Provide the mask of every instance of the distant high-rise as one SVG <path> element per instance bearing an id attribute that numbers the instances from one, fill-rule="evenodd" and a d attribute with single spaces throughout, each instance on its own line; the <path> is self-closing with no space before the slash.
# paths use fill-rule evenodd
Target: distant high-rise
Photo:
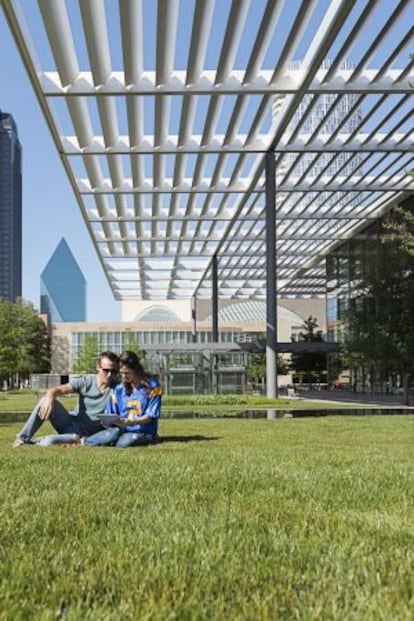
<path id="1" fill-rule="evenodd" d="M 22 184 L 21 161 L 21 147 L 18 137 L 17 128 L 13 118 L 9 113 L 0 112 L 0 297 L 14 301 L 22 295 Z"/>
<path id="2" fill-rule="evenodd" d="M 346 93 L 342 95 L 329 93 L 323 93 L 319 95 L 308 94 L 302 98 L 288 126 L 286 134 L 289 140 L 295 133 L 305 144 L 317 130 L 320 136 L 328 138 L 333 134 L 352 136 L 360 124 L 361 114 L 358 106 L 359 96 L 354 93 Z M 337 178 L 342 181 L 348 177 L 358 174 L 361 164 L 362 158 L 361 154 L 343 151 L 337 152 L 316 152 L 306 151 L 295 153 L 287 153 L 280 157 L 277 163 L 276 181 L 278 185 L 287 178 L 296 182 L 304 176 L 309 183 L 318 179 L 327 184 L 333 179 Z M 301 201 L 302 206 L 311 204 L 315 207 L 323 206 L 325 211 L 334 206 L 338 207 L 341 202 L 346 206 L 349 201 L 349 192 L 316 192 L 308 191 Z M 293 61 L 290 66 L 291 71 L 303 71 L 302 61 Z M 286 198 L 285 209 L 290 209 L 297 199 L 292 195 Z M 279 99 L 276 99 L 273 108 L 274 120 L 277 121 Z M 353 64 L 347 61 L 341 64 L 341 69 L 353 69 Z M 352 198 L 353 205 L 362 201 L 362 196 L 355 194 Z M 321 65 L 321 69 L 329 70 L 331 63 L 326 59 Z M 279 192 L 279 198 L 283 197 Z"/>
<path id="3" fill-rule="evenodd" d="M 86 281 L 65 239 L 62 238 L 41 274 L 41 289 L 40 310 L 49 316 L 52 322 L 86 321 Z"/>

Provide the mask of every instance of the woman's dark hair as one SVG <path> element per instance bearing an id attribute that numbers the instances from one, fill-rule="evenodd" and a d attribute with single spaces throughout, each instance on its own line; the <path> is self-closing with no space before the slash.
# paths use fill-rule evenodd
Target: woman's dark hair
<path id="1" fill-rule="evenodd" d="M 119 357 L 119 361 L 121 366 L 125 366 L 129 368 L 142 375 L 147 375 L 146 371 L 140 362 L 138 357 L 135 352 L 129 350 L 125 350 Z"/>

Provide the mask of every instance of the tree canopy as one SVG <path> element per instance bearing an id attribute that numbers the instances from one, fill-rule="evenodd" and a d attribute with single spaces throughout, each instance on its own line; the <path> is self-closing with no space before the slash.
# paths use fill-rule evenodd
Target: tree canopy
<path id="1" fill-rule="evenodd" d="M 82 345 L 79 347 L 75 363 L 73 365 L 74 372 L 79 373 L 94 373 L 96 370 L 98 356 L 101 351 L 101 345 L 98 336 L 95 334 L 87 334 Z M 128 329 L 123 334 L 123 350 L 127 350 L 132 351 L 137 354 L 143 364 L 144 364 L 145 355 L 138 345 L 135 334 L 132 330 Z M 115 350 L 115 353 L 120 354 L 121 352 Z"/>
<path id="2" fill-rule="evenodd" d="M 351 300 L 350 308 L 346 317 L 348 326 L 345 337 L 345 349 L 351 361 L 353 357 L 378 368 L 387 369 L 399 369 L 402 374 L 414 360 L 414 324 L 412 320 L 414 304 L 414 255 L 408 252 L 402 252 L 395 242 L 386 235 L 380 243 L 376 243 L 359 281 L 358 296 Z"/>
<path id="3" fill-rule="evenodd" d="M 257 353 L 249 354 L 247 373 L 250 380 L 255 384 L 264 381 L 266 374 L 266 355 L 265 351 L 262 353 Z M 278 354 L 276 363 L 277 373 L 279 375 L 284 375 L 289 373 L 289 363 L 283 356 Z M 265 349 L 266 345 L 266 334 L 262 334 L 258 339 L 258 343 Z"/>
<path id="4" fill-rule="evenodd" d="M 49 372 L 51 355 L 50 346 L 50 340 L 45 324 L 32 304 L 21 299 L 14 302 L 4 299 L 0 301 L 0 377 L 5 380 L 15 375 L 26 377 L 32 373 L 38 373 Z"/>
<path id="5" fill-rule="evenodd" d="M 144 365 L 145 353 L 140 347 L 137 340 L 136 335 L 131 329 L 126 329 L 124 333 L 124 337 L 123 339 L 124 345 L 123 349 L 134 352 L 139 358 Z"/>
<path id="6" fill-rule="evenodd" d="M 96 335 L 89 334 L 85 336 L 83 345 L 79 348 L 76 360 L 73 366 L 74 373 L 95 373 L 97 366 L 97 360 L 99 353 L 99 341 Z"/>
<path id="7" fill-rule="evenodd" d="M 327 358 L 325 353 L 296 353 L 292 354 L 291 363 L 292 370 L 301 377 L 302 381 L 308 382 L 321 381 L 327 369 Z M 317 319 L 310 315 L 304 322 L 298 335 L 298 341 L 312 342 L 323 341 L 322 331 L 318 327 Z"/>
<path id="8" fill-rule="evenodd" d="M 390 241 L 395 242 L 401 250 L 411 256 L 414 256 L 414 213 L 401 207 L 398 207 L 393 209 L 392 216 L 385 221 L 383 226 L 384 230 L 384 234 L 382 237 L 382 241 L 386 243 Z"/>

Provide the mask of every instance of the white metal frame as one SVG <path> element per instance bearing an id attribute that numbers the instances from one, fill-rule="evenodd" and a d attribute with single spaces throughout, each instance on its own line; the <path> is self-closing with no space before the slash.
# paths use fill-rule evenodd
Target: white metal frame
<path id="1" fill-rule="evenodd" d="M 213 256 L 217 257 L 218 293 L 223 298 L 253 299 L 266 298 L 265 153 L 273 149 L 276 160 L 277 293 L 288 296 L 319 295 L 325 292 L 324 258 L 332 249 L 414 190 L 413 169 L 413 30 L 414 0 L 119 0 L 0 0 L 4 11 L 72 185 L 85 222 L 116 299 L 155 300 L 212 296 L 211 267 Z M 321 123 L 310 133 L 304 130 L 306 119 L 327 94 L 326 119 L 341 119 L 330 132 Z M 333 175 L 327 162 L 314 173 L 314 163 L 330 154 L 334 160 L 345 153 L 352 162 L 352 174 L 340 168 Z M 353 109 L 336 116 L 335 112 L 350 95 L 356 100 Z M 351 115 L 358 119 L 352 132 L 343 130 Z M 298 120 L 297 111 L 303 101 L 310 102 L 306 112 Z M 305 168 L 298 176 L 294 166 L 305 157 Z"/>

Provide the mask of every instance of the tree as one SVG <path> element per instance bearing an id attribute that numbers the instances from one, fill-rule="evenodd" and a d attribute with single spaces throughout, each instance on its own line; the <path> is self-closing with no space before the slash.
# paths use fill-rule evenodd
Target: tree
<path id="1" fill-rule="evenodd" d="M 327 376 L 326 378 L 329 385 L 333 384 L 337 381 L 338 377 L 344 370 L 349 368 L 349 365 L 346 360 L 343 352 L 339 353 L 332 353 L 327 355 Z"/>
<path id="2" fill-rule="evenodd" d="M 46 373 L 50 371 L 50 364 L 51 354 L 50 339 L 45 325 L 43 321 L 38 315 L 32 304 L 18 300 L 17 305 L 19 316 L 19 329 L 20 335 L 19 358 L 17 368 L 19 375 L 26 376 L 33 372 Z"/>
<path id="3" fill-rule="evenodd" d="M 302 381 L 309 382 L 320 381 L 326 373 L 327 363 L 326 354 L 320 353 L 294 353 L 291 359 L 291 368 L 300 376 Z M 298 335 L 298 341 L 311 342 L 318 342 L 323 341 L 322 331 L 318 329 L 318 323 L 316 318 L 309 316 L 304 322 Z"/>
<path id="4" fill-rule="evenodd" d="M 145 352 L 142 351 L 137 341 L 135 333 L 130 329 L 126 329 L 124 333 L 124 350 L 128 350 L 133 352 L 139 357 L 142 362 L 145 357 Z"/>
<path id="5" fill-rule="evenodd" d="M 397 370 L 402 379 L 410 369 L 414 355 L 414 324 L 412 320 L 412 314 L 414 306 L 414 256 L 407 252 L 402 252 L 395 242 L 386 235 L 381 241 L 375 242 L 369 259 L 359 281 L 358 294 L 352 301 L 346 317 L 345 349 L 350 360 L 355 359 L 370 369 L 370 373 L 389 375 Z"/>
<path id="6" fill-rule="evenodd" d="M 41 372 L 48 372 L 50 368 L 50 341 L 45 324 L 41 319 L 33 305 L 20 299 L 15 302 L 7 300 L 0 300 L 0 376 L 2 380 L 8 380 L 14 376 L 19 379 L 28 377 L 30 373 Z"/>
<path id="7" fill-rule="evenodd" d="M 97 336 L 91 334 L 85 336 L 83 345 L 79 348 L 76 362 L 73 366 L 73 370 L 77 373 L 95 373 L 97 365 L 97 360 L 99 353 L 99 341 Z"/>
<path id="8" fill-rule="evenodd" d="M 16 370 L 18 359 L 18 349 L 19 347 L 17 331 L 18 322 L 16 306 L 10 300 L 0 300 L 0 375 L 2 380 L 8 379 L 12 373 Z"/>
<path id="9" fill-rule="evenodd" d="M 92 373 L 96 371 L 97 359 L 100 352 L 100 345 L 98 337 L 93 334 L 85 335 L 83 345 L 79 348 L 77 358 L 73 366 L 74 373 Z M 144 360 L 144 353 L 140 348 L 137 342 L 135 334 L 131 330 L 127 329 L 124 334 L 123 345 L 123 349 L 125 350 L 134 351 L 142 361 Z"/>
<path id="10" fill-rule="evenodd" d="M 396 243 L 402 251 L 414 257 L 414 213 L 401 207 L 397 207 L 393 209 L 392 213 L 383 224 L 384 234 L 381 239 L 382 239 L 383 243 L 392 242 Z"/>
<path id="11" fill-rule="evenodd" d="M 266 352 L 261 353 L 255 353 L 249 355 L 248 367 L 247 371 L 249 379 L 255 384 L 263 381 L 266 376 Z M 277 360 L 276 364 L 277 368 L 277 375 L 283 375 L 289 373 L 289 365 L 285 358 L 280 355 L 277 355 Z M 258 343 L 265 347 L 266 343 L 266 337 L 264 334 L 258 339 Z"/>

